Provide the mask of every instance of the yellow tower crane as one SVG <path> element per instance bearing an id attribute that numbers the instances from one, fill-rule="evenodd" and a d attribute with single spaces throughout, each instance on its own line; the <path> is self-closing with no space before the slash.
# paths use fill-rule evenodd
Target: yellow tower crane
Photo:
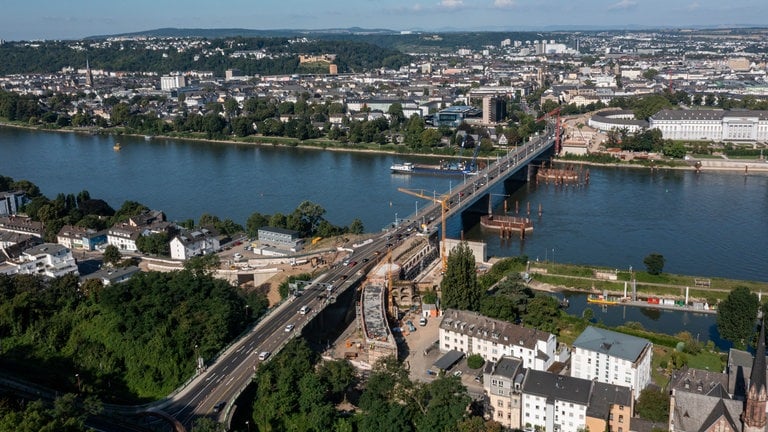
<path id="1" fill-rule="evenodd" d="M 442 270 L 444 273 L 447 269 L 446 238 L 446 216 L 448 209 L 448 201 L 449 197 L 446 195 L 442 195 L 439 197 L 427 195 L 424 189 L 418 189 L 414 190 L 403 188 L 398 188 L 398 191 L 437 203 L 441 204 L 441 231 L 440 254 L 442 265 Z"/>

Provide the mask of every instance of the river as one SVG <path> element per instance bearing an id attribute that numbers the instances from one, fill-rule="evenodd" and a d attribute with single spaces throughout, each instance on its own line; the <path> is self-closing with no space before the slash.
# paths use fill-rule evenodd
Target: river
<path id="1" fill-rule="evenodd" d="M 303 200 L 313 201 L 327 210 L 325 217 L 333 224 L 348 225 L 355 217 L 362 220 L 367 231 L 376 231 L 400 218 L 407 217 L 426 202 L 397 191 L 399 187 L 444 193 L 465 179 L 390 174 L 389 165 L 406 160 L 420 162 L 424 159 L 381 154 L 162 139 L 155 138 L 98 136 L 0 128 L 0 175 L 30 180 L 52 199 L 57 193 L 76 193 L 84 189 L 117 208 L 126 200 L 134 200 L 167 213 L 170 220 L 198 219 L 205 212 L 243 224 L 251 213 L 289 213 Z M 704 172 L 590 167 L 590 184 L 585 187 L 561 187 L 527 184 L 505 191 L 510 212 L 516 200 L 522 212 L 530 202 L 534 213 L 540 204 L 544 212 L 540 218 L 534 214 L 535 230 L 525 240 L 501 238 L 476 226 L 463 226 L 466 239 L 487 241 L 489 256 L 528 255 L 531 259 L 610 266 L 620 269 L 643 268 L 642 258 L 655 251 L 666 257 L 665 272 L 766 281 L 768 233 L 768 176 L 759 173 L 746 176 L 741 172 Z M 112 149 L 116 138 L 122 145 L 120 152 Z"/>

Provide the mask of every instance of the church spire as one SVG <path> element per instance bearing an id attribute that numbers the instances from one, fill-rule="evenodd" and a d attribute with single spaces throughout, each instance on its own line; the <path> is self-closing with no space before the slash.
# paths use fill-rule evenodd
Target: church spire
<path id="1" fill-rule="evenodd" d="M 766 359 L 765 336 L 765 322 L 763 318 L 760 324 L 760 331 L 754 361 L 752 367 L 743 416 L 744 428 L 744 432 L 766 431 L 766 401 L 768 398 L 766 387 Z"/>
<path id="2" fill-rule="evenodd" d="M 92 87 L 93 85 L 93 79 L 92 72 L 89 65 L 89 59 L 87 55 L 86 56 L 86 72 L 85 83 L 87 87 Z"/>

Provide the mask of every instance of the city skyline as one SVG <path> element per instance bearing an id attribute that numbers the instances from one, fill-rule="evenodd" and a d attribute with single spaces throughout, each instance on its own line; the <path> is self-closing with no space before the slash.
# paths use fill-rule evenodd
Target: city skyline
<path id="1" fill-rule="evenodd" d="M 142 0 L 122 3 L 79 0 L 68 2 L 42 0 L 35 2 L 15 2 L 5 5 L 0 22 L 0 40 L 79 39 L 90 36 L 128 33 L 167 27 L 186 28 L 238 28 L 262 30 L 285 29 L 323 29 L 356 27 L 402 31 L 448 31 L 452 30 L 521 31 L 583 28 L 608 29 L 763 26 L 768 23 L 756 22 L 756 17 L 768 16 L 768 4 L 759 0 L 736 0 L 726 3 L 710 0 L 686 0 L 672 3 L 659 0 L 584 0 L 578 3 L 566 0 L 431 0 L 375 2 L 370 0 L 336 0 L 332 2 L 319 2 L 304 0 L 290 0 L 283 2 L 251 2 L 244 0 L 230 0 L 225 5 L 198 0 L 153 2 Z"/>

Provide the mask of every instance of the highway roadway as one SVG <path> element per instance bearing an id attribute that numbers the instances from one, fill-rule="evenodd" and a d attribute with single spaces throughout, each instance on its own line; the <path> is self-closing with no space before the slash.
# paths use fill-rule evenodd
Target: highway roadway
<path id="1" fill-rule="evenodd" d="M 343 289 L 347 289 L 366 274 L 378 259 L 385 257 L 388 243 L 393 243 L 399 234 L 408 234 L 406 227 L 401 226 L 375 238 L 369 243 L 354 248 L 348 258 L 351 265 L 338 264 L 304 287 L 302 295 L 292 296 L 273 311 L 220 355 L 218 359 L 197 376 L 183 389 L 156 407 L 175 418 L 189 430 L 197 418 L 208 416 L 226 424 L 231 414 L 234 400 L 250 382 L 253 375 L 260 364 L 271 359 L 290 339 L 300 334 L 302 328 L 326 306 L 329 295 L 333 296 Z M 270 352 L 270 356 L 264 360 L 259 360 L 259 352 Z M 308 309 L 306 314 L 298 313 L 305 305 Z M 295 326 L 290 332 L 285 330 L 289 323 Z M 327 289 L 329 284 L 335 286 L 331 291 Z"/>

